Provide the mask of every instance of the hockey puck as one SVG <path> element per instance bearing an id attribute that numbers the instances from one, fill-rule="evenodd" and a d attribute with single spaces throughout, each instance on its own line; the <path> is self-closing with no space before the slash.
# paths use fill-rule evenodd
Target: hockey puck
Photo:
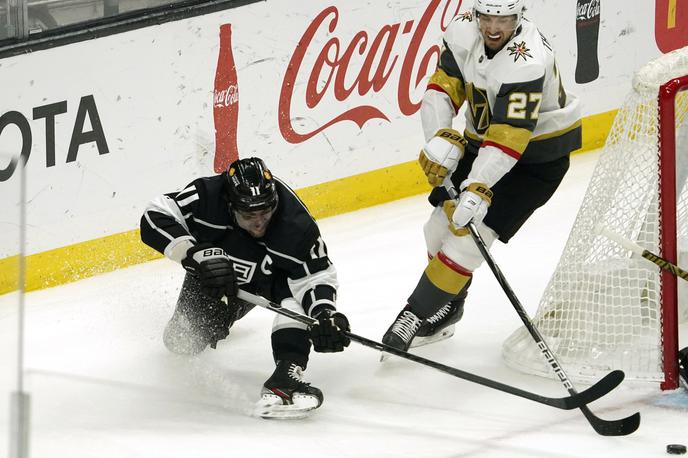
<path id="1" fill-rule="evenodd" d="M 670 444 L 666 446 L 666 449 L 667 453 L 672 454 L 678 455 L 687 453 L 686 452 L 686 446 L 681 444 Z"/>

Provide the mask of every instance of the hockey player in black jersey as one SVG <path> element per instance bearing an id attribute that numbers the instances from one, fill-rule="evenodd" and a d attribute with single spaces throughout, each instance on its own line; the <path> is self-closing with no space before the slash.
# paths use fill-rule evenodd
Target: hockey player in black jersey
<path id="1" fill-rule="evenodd" d="M 259 403 L 260 415 L 266 417 L 298 418 L 321 405 L 323 398 L 320 390 L 303 381 L 302 374 L 307 365 L 311 342 L 317 352 L 340 352 L 350 341 L 342 332 L 350 330 L 347 318 L 335 308 L 337 277 L 318 227 L 304 205 L 289 187 L 271 174 L 260 158 L 249 158 L 236 161 L 222 174 L 195 180 L 181 191 L 163 195 L 149 204 L 141 220 L 141 237 L 143 242 L 180 264 L 187 270 L 174 313 L 164 331 L 163 342 L 173 353 L 191 355 L 196 354 L 226 338 L 232 325 L 252 309 L 253 305 L 240 300 L 235 296 L 238 288 L 260 295 L 300 313 L 305 313 L 319 321 L 310 328 L 278 314 L 274 320 L 271 338 L 276 369 L 263 386 Z"/>

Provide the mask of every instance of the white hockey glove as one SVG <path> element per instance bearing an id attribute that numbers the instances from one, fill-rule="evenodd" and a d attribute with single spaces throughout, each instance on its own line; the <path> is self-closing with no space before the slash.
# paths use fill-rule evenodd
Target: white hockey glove
<path id="1" fill-rule="evenodd" d="M 452 223 L 456 227 L 465 227 L 471 221 L 476 224 L 480 223 L 486 215 L 493 196 L 493 194 L 489 187 L 482 183 L 471 183 L 464 189 L 460 195 L 454 211 L 451 218 Z"/>
<path id="2" fill-rule="evenodd" d="M 452 129 L 440 129 L 424 146 L 421 151 L 418 160 L 422 169 L 427 177 L 429 184 L 433 186 L 439 186 L 449 172 L 454 170 L 464 153 L 467 142 L 460 133 Z"/>

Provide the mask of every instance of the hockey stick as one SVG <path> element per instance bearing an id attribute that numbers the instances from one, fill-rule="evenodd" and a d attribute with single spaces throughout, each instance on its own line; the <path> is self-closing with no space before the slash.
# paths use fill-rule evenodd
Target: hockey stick
<path id="1" fill-rule="evenodd" d="M 535 341 L 538 347 L 558 378 L 573 397 L 578 393 L 566 374 L 564 370 L 538 330 L 532 323 L 527 313 L 506 280 L 504 276 L 489 252 L 484 241 L 472 221 L 466 225 L 478 248 L 507 296 L 527 329 Z M 640 422 L 640 414 L 636 413 L 624 419 L 610 421 L 599 418 L 585 405 L 578 406 L 595 431 L 599 434 L 605 436 L 621 436 L 630 434 L 638 429 Z M 623 373 L 622 371 L 613 371 Z"/>
<path id="2" fill-rule="evenodd" d="M 688 281 L 688 272 L 682 269 L 676 265 L 661 257 L 643 248 L 635 243 L 608 229 L 599 224 L 595 226 L 595 233 L 602 235 L 615 242 L 624 248 L 656 265 L 678 277 Z"/>
<path id="3" fill-rule="evenodd" d="M 605 395 L 616 387 L 622 382 L 624 375 L 622 371 L 614 371 L 586 390 L 580 393 L 572 393 L 570 397 L 560 398 L 550 398 L 522 390 L 518 388 L 460 370 L 395 348 L 363 337 L 350 332 L 345 332 L 345 335 L 355 342 L 367 347 L 380 351 L 384 351 L 391 354 L 435 369 L 453 376 L 462 379 L 520 397 L 557 408 L 567 410 L 578 408 Z M 317 320 L 286 308 L 261 296 L 255 295 L 239 289 L 237 297 L 241 300 L 267 309 L 309 326 L 315 324 Z"/>

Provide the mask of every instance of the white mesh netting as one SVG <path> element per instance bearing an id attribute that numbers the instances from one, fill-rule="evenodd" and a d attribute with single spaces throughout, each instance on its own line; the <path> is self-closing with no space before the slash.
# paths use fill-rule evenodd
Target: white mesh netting
<path id="1" fill-rule="evenodd" d="M 558 265 L 543 295 L 533 321 L 573 381 L 591 381 L 613 369 L 624 369 L 628 380 L 663 381 L 660 291 L 660 273 L 658 268 L 642 258 L 632 257 L 630 252 L 604 236 L 593 233 L 597 223 L 655 253 L 661 253 L 659 234 L 659 203 L 658 90 L 661 85 L 674 78 L 688 75 L 688 47 L 665 55 L 640 69 L 633 80 L 634 89 L 618 112 Z M 682 91 L 676 100 L 677 178 L 677 204 L 679 263 L 684 269 L 688 267 L 688 186 L 684 186 L 688 172 L 688 91 Z M 503 344 L 503 357 L 509 366 L 524 372 L 555 377 L 525 327 L 515 331 Z M 680 310 L 685 321 L 687 312 Z"/>

